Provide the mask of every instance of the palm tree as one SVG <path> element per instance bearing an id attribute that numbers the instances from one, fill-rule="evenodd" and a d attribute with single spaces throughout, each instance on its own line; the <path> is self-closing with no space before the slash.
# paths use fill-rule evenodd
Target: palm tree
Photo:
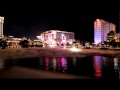
<path id="1" fill-rule="evenodd" d="M 115 35 L 114 31 L 110 31 L 107 35 L 107 41 L 109 45 L 115 46 L 116 45 L 115 42 L 115 38 L 114 40 Z"/>
<path id="2" fill-rule="evenodd" d="M 27 40 L 22 40 L 22 42 L 21 40 L 19 44 L 24 48 L 28 48 L 29 44 L 28 46 L 29 41 Z"/>
<path id="3" fill-rule="evenodd" d="M 0 46 L 3 50 L 4 49 L 7 47 L 7 43 L 6 40 L 0 39 Z"/>

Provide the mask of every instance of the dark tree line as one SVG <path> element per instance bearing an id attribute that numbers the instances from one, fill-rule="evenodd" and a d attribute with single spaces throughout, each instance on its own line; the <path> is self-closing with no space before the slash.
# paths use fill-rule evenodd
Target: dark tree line
<path id="1" fill-rule="evenodd" d="M 22 42 L 21 40 L 19 44 L 22 46 L 20 47 L 27 48 L 29 47 L 28 43 L 29 45 L 29 41 L 27 40 L 22 40 Z"/>
<path id="2" fill-rule="evenodd" d="M 7 42 L 4 40 L 0 39 L 0 48 L 5 49 L 7 46 Z"/>
<path id="3" fill-rule="evenodd" d="M 115 36 L 115 35 L 114 31 L 110 31 L 107 35 L 107 38 L 108 44 L 114 47 L 118 46 L 117 45 L 117 43 L 116 43 L 114 38 Z"/>

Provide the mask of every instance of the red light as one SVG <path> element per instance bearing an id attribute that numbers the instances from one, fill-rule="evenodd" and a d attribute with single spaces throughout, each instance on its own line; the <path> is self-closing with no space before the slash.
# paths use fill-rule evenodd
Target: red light
<path id="1" fill-rule="evenodd" d="M 49 68 L 49 58 L 47 57 L 45 57 L 45 62 L 46 70 L 50 69 Z"/>
<path id="2" fill-rule="evenodd" d="M 102 77 L 101 69 L 99 64 L 98 60 L 95 60 L 94 65 L 95 70 L 95 74 L 96 78 Z"/>

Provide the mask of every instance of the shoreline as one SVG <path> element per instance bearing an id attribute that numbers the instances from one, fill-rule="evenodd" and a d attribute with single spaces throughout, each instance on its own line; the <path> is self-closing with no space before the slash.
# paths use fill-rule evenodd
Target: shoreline
<path id="1" fill-rule="evenodd" d="M 43 48 L 37 47 L 39 48 L 34 47 L 36 48 L 11 48 L 1 49 L 0 52 L 0 60 L 3 59 L 14 59 L 25 58 L 40 57 L 48 56 L 51 57 L 57 57 L 61 56 L 70 57 L 82 57 L 94 55 L 110 56 L 114 57 L 115 56 L 120 55 L 120 51 L 118 50 L 109 50 L 93 49 L 79 49 L 79 51 L 74 52 L 73 50 L 72 52 L 70 48 L 64 48 L 66 49 L 62 48 Z"/>

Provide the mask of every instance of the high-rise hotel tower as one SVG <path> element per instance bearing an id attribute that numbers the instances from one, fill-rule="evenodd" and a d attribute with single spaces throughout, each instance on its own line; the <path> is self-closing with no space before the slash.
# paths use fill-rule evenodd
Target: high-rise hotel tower
<path id="1" fill-rule="evenodd" d="M 112 23 L 110 23 L 104 20 L 100 19 L 96 19 L 94 22 L 94 43 L 97 44 L 107 40 L 107 35 L 110 31 L 114 31 L 115 35 L 116 33 L 116 25 Z"/>

